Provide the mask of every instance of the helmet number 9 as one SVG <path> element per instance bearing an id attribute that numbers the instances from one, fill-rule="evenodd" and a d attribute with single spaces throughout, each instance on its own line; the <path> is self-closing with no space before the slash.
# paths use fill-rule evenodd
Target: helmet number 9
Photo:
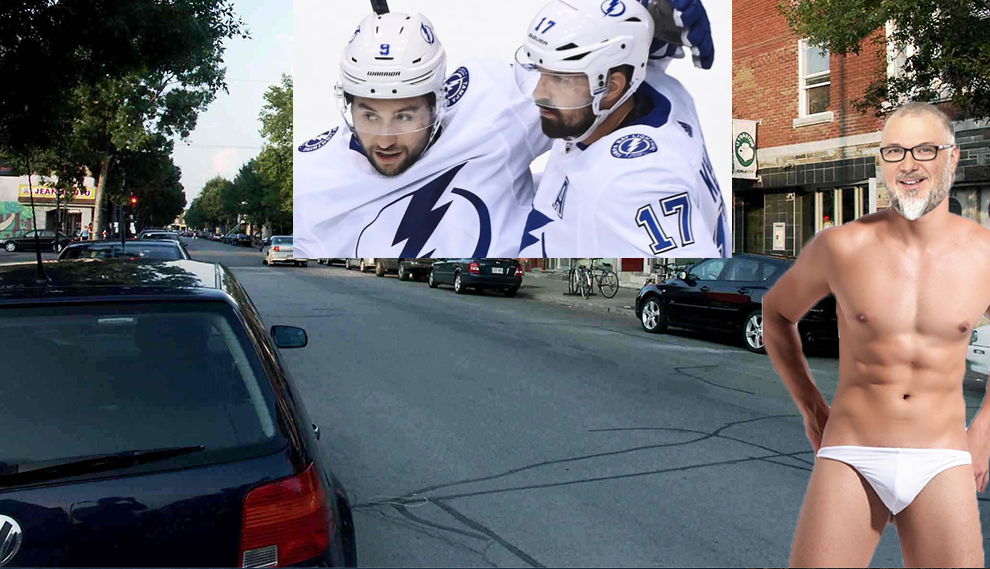
<path id="1" fill-rule="evenodd" d="M 390 44 L 381 44 L 380 47 L 380 55 L 385 56 L 389 55 L 390 49 Z"/>
<path id="2" fill-rule="evenodd" d="M 547 20 L 544 16 L 536 26 L 535 30 L 540 32 L 541 34 L 546 32 L 555 25 L 555 21 L 551 20 Z M 540 28 L 546 20 L 547 26 L 541 30 Z"/>

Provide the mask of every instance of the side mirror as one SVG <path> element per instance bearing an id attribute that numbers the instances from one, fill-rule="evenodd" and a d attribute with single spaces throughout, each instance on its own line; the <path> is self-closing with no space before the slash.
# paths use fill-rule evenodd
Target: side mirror
<path id="1" fill-rule="evenodd" d="M 305 347 L 308 343 L 308 338 L 304 329 L 291 326 L 280 326 L 276 325 L 271 327 L 271 335 L 277 347 L 284 349 Z"/>
<path id="2" fill-rule="evenodd" d="M 685 281 L 688 279 L 688 273 L 684 271 L 681 271 L 678 275 L 678 279 Z"/>

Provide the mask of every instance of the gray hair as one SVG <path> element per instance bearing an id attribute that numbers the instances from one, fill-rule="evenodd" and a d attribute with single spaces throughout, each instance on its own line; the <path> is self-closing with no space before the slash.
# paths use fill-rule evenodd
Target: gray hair
<path id="1" fill-rule="evenodd" d="M 890 120 L 904 116 L 928 116 L 937 119 L 941 124 L 949 138 L 948 144 L 955 144 L 954 130 L 954 126 L 950 118 L 936 106 L 928 103 L 920 102 L 909 102 L 899 108 L 887 117 L 884 127 Z"/>

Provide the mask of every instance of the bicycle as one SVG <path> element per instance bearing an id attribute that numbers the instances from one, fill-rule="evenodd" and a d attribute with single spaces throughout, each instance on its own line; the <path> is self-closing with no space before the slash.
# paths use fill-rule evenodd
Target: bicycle
<path id="1" fill-rule="evenodd" d="M 619 286 L 617 274 L 611 270 L 611 265 L 607 263 L 600 263 L 599 267 L 590 269 L 589 271 L 589 287 L 593 288 L 593 284 L 597 284 L 599 291 L 607 298 L 613 298 L 617 293 Z M 592 259 L 592 263 L 601 259 Z"/>

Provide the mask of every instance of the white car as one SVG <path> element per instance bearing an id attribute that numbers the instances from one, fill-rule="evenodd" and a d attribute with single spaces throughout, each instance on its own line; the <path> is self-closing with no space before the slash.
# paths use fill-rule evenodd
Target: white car
<path id="1" fill-rule="evenodd" d="M 972 332 L 970 344 L 968 347 L 966 359 L 968 371 L 972 372 L 981 376 L 980 379 L 985 382 L 989 373 L 990 375 L 990 325 L 986 325 L 977 328 Z"/>
<path id="2" fill-rule="evenodd" d="M 375 258 L 350 258 L 345 261 L 345 269 L 358 268 L 362 273 L 364 272 L 375 269 Z"/>
<path id="3" fill-rule="evenodd" d="M 278 263 L 291 263 L 297 266 L 308 267 L 308 259 L 296 258 L 293 255 L 293 236 L 272 236 L 269 242 L 263 249 L 264 256 L 263 263 L 269 266 L 273 266 Z"/>

